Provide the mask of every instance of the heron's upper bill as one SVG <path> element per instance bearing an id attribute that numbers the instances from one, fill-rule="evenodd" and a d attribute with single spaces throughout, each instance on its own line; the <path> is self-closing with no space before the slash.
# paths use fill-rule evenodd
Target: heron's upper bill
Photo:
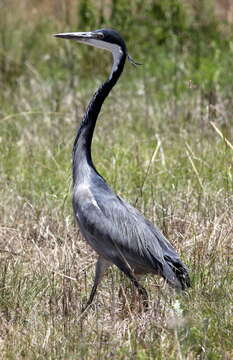
<path id="1" fill-rule="evenodd" d="M 61 38 L 74 40 L 79 41 L 83 41 L 91 39 L 102 39 L 103 35 L 102 33 L 98 32 L 73 32 L 69 33 L 60 33 L 52 35 L 55 37 Z"/>

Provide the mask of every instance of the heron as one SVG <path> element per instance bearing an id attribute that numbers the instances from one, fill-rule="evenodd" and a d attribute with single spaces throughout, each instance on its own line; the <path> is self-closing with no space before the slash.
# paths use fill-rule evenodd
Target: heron
<path id="1" fill-rule="evenodd" d="M 107 79 L 93 95 L 85 112 L 74 141 L 72 156 L 73 190 L 72 202 L 76 221 L 85 240 L 96 252 L 98 256 L 95 269 L 94 282 L 86 305 L 81 311 L 85 311 L 93 301 L 97 288 L 100 283 L 105 271 L 110 265 L 114 264 L 130 279 L 142 298 L 146 309 L 148 306 L 148 295 L 146 290 L 139 281 L 141 276 L 151 273 L 161 276 L 175 289 L 184 290 L 191 285 L 187 267 L 180 259 L 175 249 L 158 228 L 145 218 L 141 212 L 119 196 L 110 188 L 106 181 L 97 170 L 92 160 L 91 148 L 93 135 L 97 119 L 104 101 L 120 77 L 127 58 L 132 64 L 137 64 L 128 53 L 124 39 L 116 30 L 103 28 L 94 31 L 62 33 L 54 34 L 55 37 L 72 40 L 112 52 L 113 59 L 111 71 Z"/>

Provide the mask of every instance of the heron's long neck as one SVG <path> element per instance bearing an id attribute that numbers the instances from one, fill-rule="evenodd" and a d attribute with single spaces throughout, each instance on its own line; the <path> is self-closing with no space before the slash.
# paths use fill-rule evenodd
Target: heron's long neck
<path id="1" fill-rule="evenodd" d="M 126 55 L 122 51 L 117 60 L 117 67 L 114 60 L 114 62 L 111 74 L 107 81 L 102 84 L 98 89 L 92 98 L 89 104 L 85 113 L 80 127 L 78 131 L 74 142 L 73 151 L 73 184 L 75 184 L 77 179 L 82 172 L 83 167 L 86 164 L 94 169 L 95 169 L 92 161 L 91 152 L 91 146 L 93 134 L 95 127 L 96 121 L 101 108 L 104 101 L 122 73 L 125 61 Z"/>

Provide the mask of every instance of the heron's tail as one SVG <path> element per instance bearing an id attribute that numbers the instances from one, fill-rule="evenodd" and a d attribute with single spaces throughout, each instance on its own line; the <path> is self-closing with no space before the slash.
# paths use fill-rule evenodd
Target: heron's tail
<path id="1" fill-rule="evenodd" d="M 178 258 L 174 259 L 168 256 L 164 256 L 165 262 L 164 266 L 163 267 L 163 277 L 174 287 L 178 289 L 184 290 L 192 285 L 190 283 L 190 278 L 186 267 Z"/>

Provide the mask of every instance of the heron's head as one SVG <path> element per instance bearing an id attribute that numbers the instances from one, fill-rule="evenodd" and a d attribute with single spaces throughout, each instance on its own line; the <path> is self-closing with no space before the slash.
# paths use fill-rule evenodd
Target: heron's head
<path id="1" fill-rule="evenodd" d="M 130 56 L 127 51 L 125 42 L 121 36 L 117 31 L 110 29 L 100 29 L 95 31 L 85 32 L 78 32 L 64 33 L 54 34 L 55 37 L 73 40 L 77 42 L 82 43 L 107 50 L 112 52 L 115 61 L 117 57 L 121 54 L 127 56 L 129 61 L 135 65 L 137 65 Z"/>

